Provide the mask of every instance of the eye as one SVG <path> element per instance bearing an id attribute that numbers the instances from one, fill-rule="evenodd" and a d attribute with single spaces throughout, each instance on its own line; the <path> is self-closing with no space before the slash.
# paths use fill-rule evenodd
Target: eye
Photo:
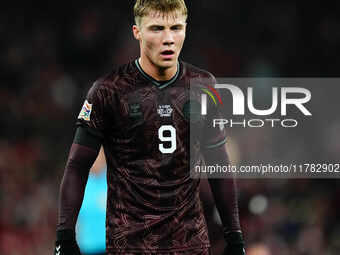
<path id="1" fill-rule="evenodd" d="M 170 28 L 175 31 L 183 29 L 182 28 L 182 26 L 181 25 L 177 25 Z"/>
<path id="2" fill-rule="evenodd" d="M 163 30 L 163 27 L 161 26 L 151 26 L 150 29 L 152 31 L 159 31 Z"/>

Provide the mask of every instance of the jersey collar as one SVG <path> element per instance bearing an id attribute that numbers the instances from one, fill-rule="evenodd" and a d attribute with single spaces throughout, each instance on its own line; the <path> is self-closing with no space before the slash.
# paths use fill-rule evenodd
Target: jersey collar
<path id="1" fill-rule="evenodd" d="M 135 64 L 140 73 L 153 84 L 158 88 L 161 89 L 163 89 L 174 83 L 177 79 L 179 75 L 180 71 L 180 65 L 178 60 L 177 67 L 177 71 L 175 75 L 169 80 L 162 82 L 158 81 L 146 73 L 142 68 L 139 63 L 138 59 L 136 59 L 135 62 Z"/>

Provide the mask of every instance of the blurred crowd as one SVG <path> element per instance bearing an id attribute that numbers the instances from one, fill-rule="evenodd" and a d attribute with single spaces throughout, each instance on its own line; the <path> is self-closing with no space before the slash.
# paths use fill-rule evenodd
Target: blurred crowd
<path id="1" fill-rule="evenodd" d="M 138 56 L 138 45 L 131 34 L 133 1 L 58 1 L 52 2 L 34 1 L 36 2 L 8 3 L 0 11 L 0 110 L 1 116 L 0 137 L 0 254 L 13 255 L 52 254 L 57 216 L 58 191 L 69 149 L 75 129 L 75 121 L 87 90 L 99 76 L 108 72 L 115 66 L 134 59 Z M 339 77 L 340 23 L 339 17 L 340 3 L 335 1 L 312 2 L 298 1 L 254 1 L 245 3 L 240 1 L 194 0 L 187 3 L 189 10 L 187 38 L 182 55 L 183 60 L 208 70 L 218 77 L 282 76 L 287 77 Z M 336 254 L 340 247 L 340 193 L 338 180 L 302 179 L 243 179 L 239 181 L 240 201 L 240 218 L 247 244 L 248 255 L 293 255 Z M 258 130 L 236 130 L 231 133 L 230 152 L 236 161 L 262 159 L 266 153 L 277 160 L 286 160 L 301 153 L 308 160 L 320 158 L 335 161 L 340 159 L 340 118 L 338 114 L 330 116 L 328 123 L 317 123 L 317 117 L 309 128 L 301 129 L 287 137 L 266 129 Z M 212 242 L 216 254 L 223 249 L 223 240 L 218 216 L 205 181 L 202 182 L 202 197 Z M 261 142 L 272 142 L 272 150 L 263 150 Z M 333 94 L 329 102 L 337 107 L 337 94 Z M 323 88 L 318 88 L 319 93 L 323 94 Z M 328 102 L 326 93 L 323 99 Z"/>

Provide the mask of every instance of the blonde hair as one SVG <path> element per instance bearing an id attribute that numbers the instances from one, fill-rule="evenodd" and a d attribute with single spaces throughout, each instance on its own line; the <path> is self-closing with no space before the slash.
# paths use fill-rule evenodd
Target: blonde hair
<path id="1" fill-rule="evenodd" d="M 147 16 L 151 11 L 155 11 L 160 13 L 163 14 L 168 14 L 174 12 L 179 12 L 185 16 L 189 15 L 188 14 L 187 8 L 185 4 L 184 0 L 137 0 L 134 6 L 134 14 L 135 22 L 138 26 L 139 25 L 142 17 Z"/>

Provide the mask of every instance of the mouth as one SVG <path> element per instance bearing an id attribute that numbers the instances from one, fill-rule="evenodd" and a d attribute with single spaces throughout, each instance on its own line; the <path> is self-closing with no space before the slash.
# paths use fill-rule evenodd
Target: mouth
<path id="1" fill-rule="evenodd" d="M 168 58 L 172 58 L 175 54 L 176 53 L 172 50 L 165 50 L 161 52 L 161 55 L 162 57 L 167 59 Z"/>

